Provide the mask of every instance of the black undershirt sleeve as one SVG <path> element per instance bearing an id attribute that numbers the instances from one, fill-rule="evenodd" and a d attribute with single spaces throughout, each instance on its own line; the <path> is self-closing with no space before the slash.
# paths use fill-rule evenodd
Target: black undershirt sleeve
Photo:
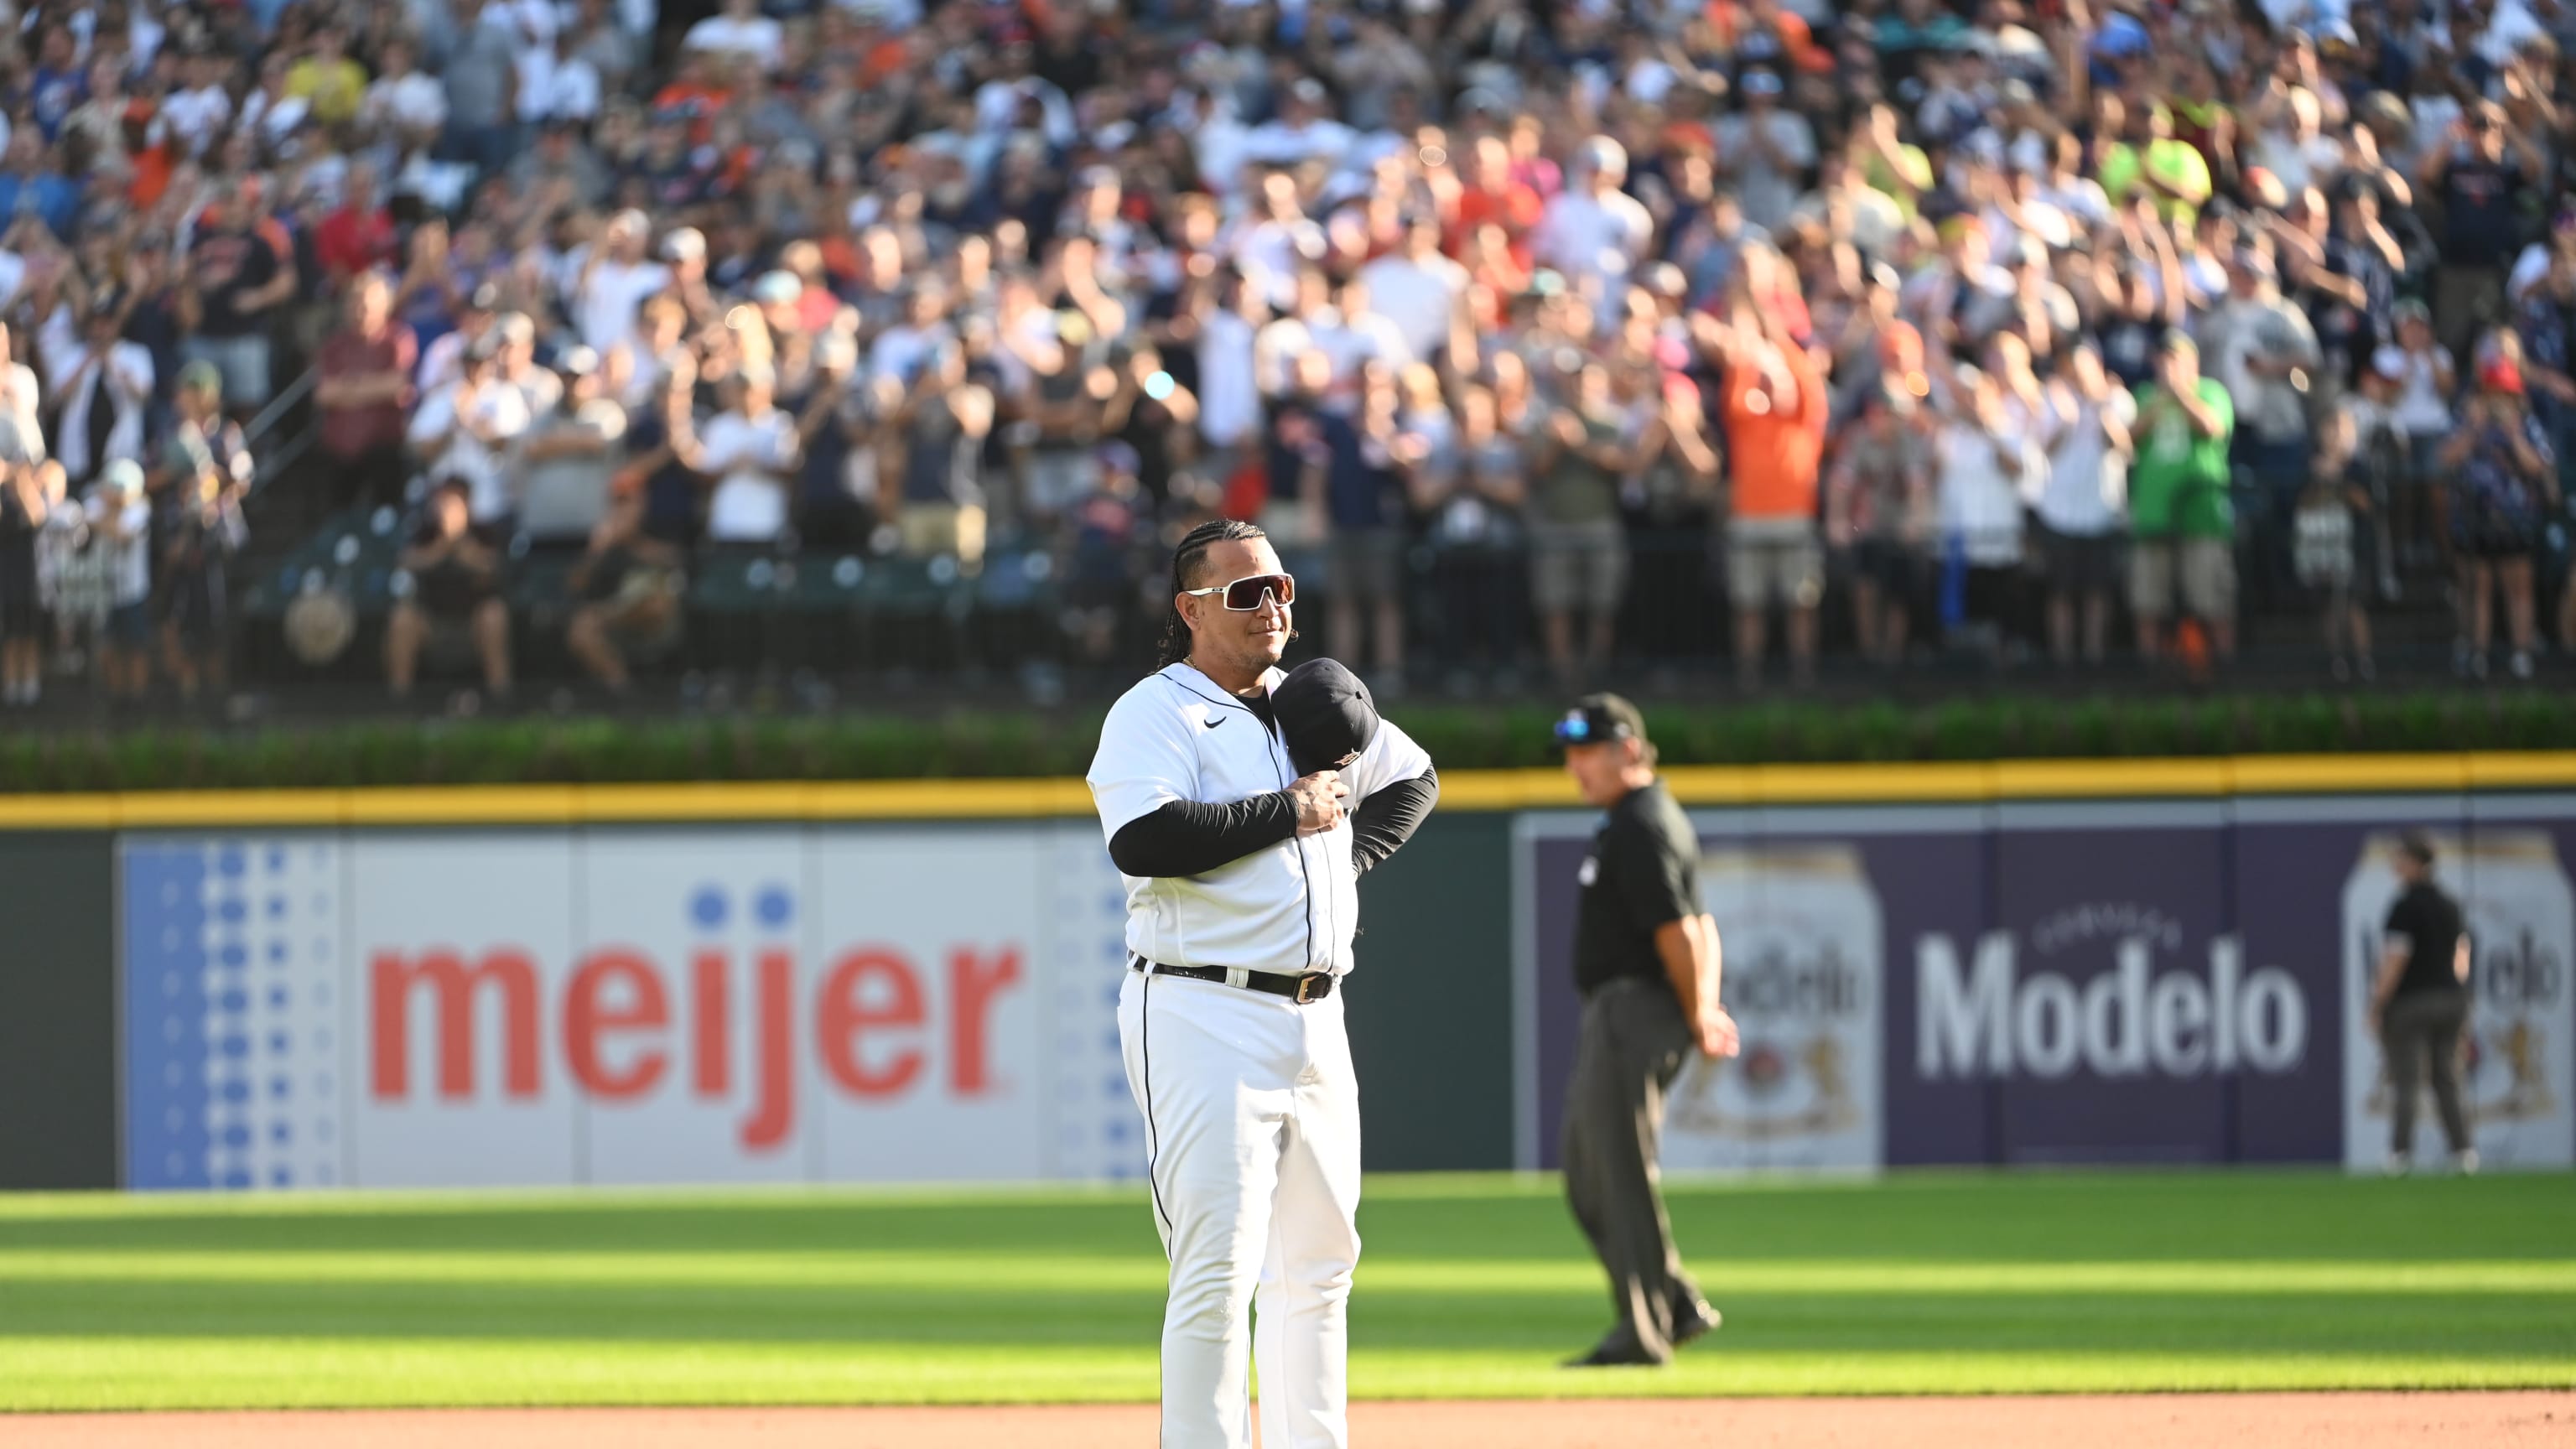
<path id="1" fill-rule="evenodd" d="M 1298 820 L 1294 804 L 1283 790 L 1225 804 L 1173 800 L 1119 828 L 1108 844 L 1113 862 L 1124 875 L 1141 878 L 1198 876 L 1292 837 Z"/>
<path id="2" fill-rule="evenodd" d="M 1438 793 L 1437 772 L 1427 767 L 1421 776 L 1380 789 L 1363 800 L 1350 817 L 1354 835 L 1352 851 L 1355 874 L 1363 874 L 1388 857 L 1409 840 L 1434 806 Z"/>

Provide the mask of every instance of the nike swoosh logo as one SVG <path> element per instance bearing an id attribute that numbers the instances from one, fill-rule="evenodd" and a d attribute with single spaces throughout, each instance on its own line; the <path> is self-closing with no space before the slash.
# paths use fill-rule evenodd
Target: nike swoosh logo
<path id="1" fill-rule="evenodd" d="M 1224 716 L 1202 719 L 1203 728 L 1210 729 L 1216 728 L 1225 722 Z"/>

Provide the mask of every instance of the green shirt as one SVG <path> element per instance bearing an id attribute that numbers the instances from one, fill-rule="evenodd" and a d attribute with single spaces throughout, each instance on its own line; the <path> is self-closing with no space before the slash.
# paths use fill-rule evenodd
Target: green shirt
<path id="1" fill-rule="evenodd" d="M 1618 521 L 1620 478 L 1569 447 L 1535 483 L 1532 500 L 1537 520 L 1546 524 L 1595 524 Z M 1616 444 L 1622 431 L 1616 422 L 1588 416 L 1584 418 L 1587 445 Z"/>
<path id="2" fill-rule="evenodd" d="M 2132 527 L 2139 536 L 2233 537 L 2230 496 L 2229 442 L 2234 422 L 2232 404 L 2223 383 L 2204 375 L 2196 386 L 2203 405 L 2215 413 L 2220 427 L 2213 436 L 2200 436 L 2184 408 L 2157 383 L 2138 388 L 2137 449 L 2128 486 Z"/>
<path id="3" fill-rule="evenodd" d="M 2160 215 L 2167 221 L 2188 227 L 2195 222 L 2197 205 L 2212 193 L 2212 176 L 2206 160 L 2190 144 L 2170 137 L 2150 142 L 2143 153 L 2123 141 L 2114 143 L 2104 151 L 2097 178 L 2113 204 L 2125 204 L 2134 192 L 2146 188 L 2154 193 Z M 2146 186 L 2149 175 L 2180 195 L 2173 196 Z"/>

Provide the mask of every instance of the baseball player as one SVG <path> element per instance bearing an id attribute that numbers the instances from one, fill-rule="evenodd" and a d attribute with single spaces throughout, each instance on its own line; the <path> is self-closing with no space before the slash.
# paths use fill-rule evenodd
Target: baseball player
<path id="1" fill-rule="evenodd" d="M 1276 665 L 1291 637 L 1296 585 L 1259 529 L 1221 520 L 1191 530 L 1173 556 L 1174 599 L 1159 670 L 1128 691 L 1109 712 L 1088 778 L 1114 862 L 1127 881 L 1129 966 L 1117 1009 L 1126 1076 L 1144 1119 L 1152 1209 L 1171 1266 L 1161 1348 L 1163 1449 L 1250 1449 L 1247 1347 L 1257 1292 L 1262 1441 L 1267 1449 L 1339 1449 L 1347 1444 L 1346 1307 L 1359 1248 L 1360 1120 L 1339 984 L 1351 968 L 1358 876 L 1400 847 L 1431 809 L 1438 788 L 1428 755 L 1395 724 L 1380 722 L 1358 682 L 1328 660 L 1302 667 L 1293 685 Z"/>

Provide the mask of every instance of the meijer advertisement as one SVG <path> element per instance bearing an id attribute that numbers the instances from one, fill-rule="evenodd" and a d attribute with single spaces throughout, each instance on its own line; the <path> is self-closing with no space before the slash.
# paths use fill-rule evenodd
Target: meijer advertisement
<path id="1" fill-rule="evenodd" d="M 142 1188 L 975 1180 L 1111 1177 L 1141 1170 L 1143 1151 L 1114 1043 L 1123 907 L 1120 885 L 1087 820 L 1015 827 L 567 831 L 130 838 L 123 849 L 128 1184 Z"/>

